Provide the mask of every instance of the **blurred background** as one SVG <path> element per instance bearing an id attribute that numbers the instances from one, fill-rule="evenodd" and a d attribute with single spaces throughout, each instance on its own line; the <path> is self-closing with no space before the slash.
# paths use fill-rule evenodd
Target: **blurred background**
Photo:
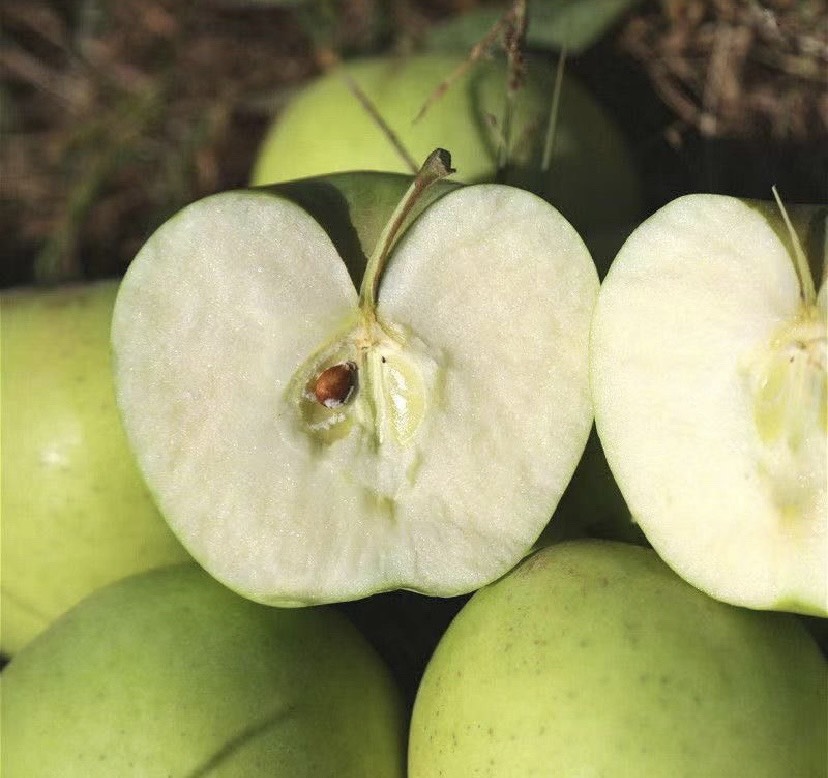
<path id="1" fill-rule="evenodd" d="M 3 235 L 2 286 L 118 276 L 154 228 L 189 201 L 210 193 L 247 184 L 258 146 L 269 124 L 300 87 L 341 60 L 380 54 L 399 55 L 449 46 L 466 52 L 512 4 L 472 0 L 70 0 L 4 0 L 0 52 L 0 227 Z M 583 31 L 569 42 L 565 69 L 582 80 L 621 126 L 639 169 L 647 214 L 679 193 L 709 191 L 767 199 L 774 183 L 786 202 L 828 201 L 828 14 L 824 0 L 539 0 L 529 1 L 526 49 L 556 61 L 562 44 L 561 21 Z"/>

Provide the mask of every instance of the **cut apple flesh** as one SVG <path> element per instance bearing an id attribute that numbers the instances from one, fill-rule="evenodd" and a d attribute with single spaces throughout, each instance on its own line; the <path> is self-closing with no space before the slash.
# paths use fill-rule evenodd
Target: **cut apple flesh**
<path id="1" fill-rule="evenodd" d="M 806 260 L 778 214 L 770 216 L 768 208 L 724 196 L 690 195 L 665 206 L 633 233 L 615 260 L 600 293 L 592 333 L 592 381 L 597 428 L 606 456 L 631 512 L 661 556 L 685 578 L 717 598 L 745 606 L 822 613 L 828 611 L 828 506 L 826 500 L 826 315 L 824 283 L 818 298 Z M 824 213 L 811 222 L 824 235 Z M 824 263 L 822 241 L 811 257 Z"/>
<path id="2" fill-rule="evenodd" d="M 428 207 L 397 242 L 373 291 L 358 293 L 327 233 L 304 211 L 287 199 L 262 191 L 219 194 L 193 204 L 160 228 L 133 261 L 121 287 L 112 324 L 118 396 L 126 430 L 146 479 L 170 525 L 195 558 L 220 581 L 254 600 L 283 605 L 345 600 L 396 587 L 447 596 L 471 590 L 504 574 L 526 553 L 547 522 L 583 451 L 593 416 L 588 384 L 588 333 L 598 286 L 596 270 L 579 236 L 552 206 L 525 192 L 496 184 L 457 189 Z"/>

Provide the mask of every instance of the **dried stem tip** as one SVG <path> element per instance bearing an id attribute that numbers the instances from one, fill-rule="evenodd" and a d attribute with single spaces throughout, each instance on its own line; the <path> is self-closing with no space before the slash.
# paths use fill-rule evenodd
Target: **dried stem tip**
<path id="1" fill-rule="evenodd" d="M 446 150 L 438 147 L 426 159 L 400 202 L 396 207 L 380 236 L 378 243 L 367 264 L 360 289 L 360 307 L 372 317 L 376 306 L 377 289 L 391 249 L 402 227 L 424 190 L 441 179 L 455 172 L 451 165 L 451 154 Z"/>

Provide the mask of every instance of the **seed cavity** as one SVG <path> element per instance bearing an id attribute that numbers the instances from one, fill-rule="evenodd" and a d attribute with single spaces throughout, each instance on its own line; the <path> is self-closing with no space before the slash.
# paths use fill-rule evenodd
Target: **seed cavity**
<path id="1" fill-rule="evenodd" d="M 337 408 L 347 403 L 352 397 L 356 388 L 357 380 L 357 366 L 355 362 L 347 361 L 329 367 L 318 374 L 313 383 L 313 395 L 318 403 L 328 408 Z"/>
<path id="2" fill-rule="evenodd" d="M 824 318 L 813 308 L 801 312 L 795 319 L 784 324 L 767 343 L 753 354 L 746 367 L 754 421 L 760 444 L 758 464 L 781 515 L 786 518 L 807 515 L 816 508 L 825 489 L 828 386 L 826 379 L 826 332 Z"/>
<path id="3" fill-rule="evenodd" d="M 414 364 L 400 355 L 382 357 L 382 388 L 381 401 L 384 407 L 384 416 L 391 433 L 398 443 L 405 444 L 411 440 L 422 422 L 425 411 L 425 397 L 426 391 L 420 373 Z"/>
<path id="4" fill-rule="evenodd" d="M 826 435 L 826 337 L 824 327 L 818 316 L 806 316 L 784 327 L 767 349 L 762 358 L 754 363 L 752 376 L 755 420 L 760 437 L 766 445 L 782 444 L 794 451 L 798 451 L 813 434 Z"/>

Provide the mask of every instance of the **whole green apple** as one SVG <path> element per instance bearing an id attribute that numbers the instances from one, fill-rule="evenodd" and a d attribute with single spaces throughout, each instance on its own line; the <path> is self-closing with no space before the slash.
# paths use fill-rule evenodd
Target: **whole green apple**
<path id="1" fill-rule="evenodd" d="M 261 147 L 251 179 L 254 186 L 345 170 L 412 171 L 349 85 L 344 75 L 357 84 L 411 155 L 418 162 L 437 145 L 451 150 L 460 181 L 473 183 L 496 180 L 508 71 L 502 58 L 477 62 L 442 95 L 416 123 L 415 117 L 432 92 L 466 60 L 454 54 L 425 54 L 399 58 L 378 58 L 352 61 L 315 81 L 299 92 L 275 121 Z M 550 201 L 583 234 L 588 246 L 599 259 L 620 245 L 624 228 L 638 218 L 641 200 L 637 175 L 624 139 L 611 117 L 577 80 L 568 76 L 563 81 L 551 168 L 546 174 L 541 169 L 555 83 L 555 69 L 544 61 L 530 59 L 526 80 L 514 99 L 509 164 L 499 181 L 529 189 Z"/>
<path id="2" fill-rule="evenodd" d="M 283 610 L 255 604 L 230 592 L 192 563 L 132 576 L 94 593 L 13 658 L 2 674 L 3 778 L 112 778 L 116 776 L 238 776 L 242 778 L 323 778 L 400 778 L 405 766 L 405 718 L 401 700 L 385 666 L 359 632 L 340 614 L 325 608 Z"/>
<path id="3" fill-rule="evenodd" d="M 824 778 L 827 766 L 828 708 L 826 661 L 801 623 L 791 614 L 750 611 L 713 600 L 672 573 L 651 549 L 604 540 L 566 542 L 537 552 L 500 581 L 478 591 L 450 625 L 430 661 L 417 694 L 410 730 L 409 778 L 432 776 L 636 776 L 728 776 Z"/>
<path id="4" fill-rule="evenodd" d="M 109 328 L 117 287 L 113 280 L 94 284 L 66 286 L 49 290 L 21 289 L 5 292 L 0 299 L 2 314 L 2 341 L 0 352 L 2 435 L 2 520 L 0 528 L 2 539 L 2 614 L 0 648 L 12 655 L 60 614 L 97 587 L 134 572 L 188 558 L 158 514 L 127 446 L 116 407 L 110 361 Z"/>

